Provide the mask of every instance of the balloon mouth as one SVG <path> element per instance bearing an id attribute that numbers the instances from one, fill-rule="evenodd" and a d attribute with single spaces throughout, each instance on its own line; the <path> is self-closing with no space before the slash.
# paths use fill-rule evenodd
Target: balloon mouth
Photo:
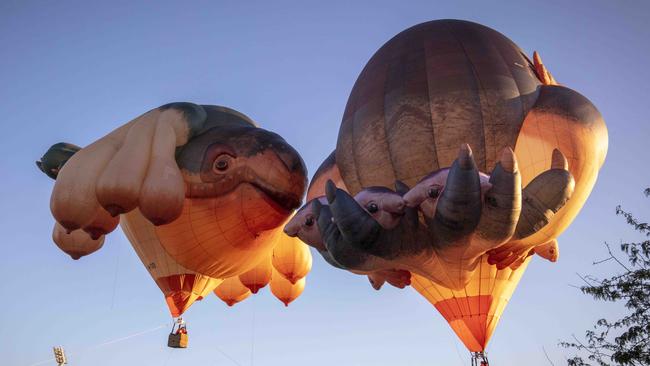
<path id="1" fill-rule="evenodd" d="M 291 192 L 284 191 L 276 188 L 258 179 L 254 182 L 248 183 L 264 196 L 266 201 L 272 204 L 272 206 L 279 208 L 284 213 L 288 214 L 299 207 L 301 204 L 301 197 Z"/>

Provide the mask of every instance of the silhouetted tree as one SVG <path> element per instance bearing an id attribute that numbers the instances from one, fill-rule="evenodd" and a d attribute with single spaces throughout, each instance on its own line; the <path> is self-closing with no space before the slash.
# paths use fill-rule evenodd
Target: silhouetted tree
<path id="1" fill-rule="evenodd" d="M 620 266 L 621 272 L 603 280 L 590 275 L 581 278 L 587 283 L 580 288 L 582 292 L 591 296 L 598 301 L 621 302 L 626 308 L 625 316 L 615 320 L 601 319 L 596 322 L 592 330 L 586 330 L 583 342 L 574 336 L 574 341 L 559 343 L 563 347 L 575 349 L 577 354 L 567 361 L 570 366 L 590 365 L 592 363 L 603 366 L 614 365 L 650 365 L 650 224 L 641 221 L 618 205 L 616 214 L 625 218 L 628 224 L 641 235 L 643 240 L 638 242 L 622 243 L 620 247 L 620 254 L 615 255 L 606 242 L 609 257 L 594 264 L 598 264 L 607 261 L 614 261 Z M 650 187 L 644 191 L 646 197 L 650 196 Z"/>

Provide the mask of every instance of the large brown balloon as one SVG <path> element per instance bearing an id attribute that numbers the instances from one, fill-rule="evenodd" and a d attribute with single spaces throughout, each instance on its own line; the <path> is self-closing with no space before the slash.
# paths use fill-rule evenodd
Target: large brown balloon
<path id="1" fill-rule="evenodd" d="M 341 123 L 336 150 L 321 165 L 309 189 L 310 206 L 321 237 L 309 237 L 330 264 L 353 271 L 407 270 L 413 273 L 414 286 L 439 309 L 471 351 L 482 352 L 535 247 L 548 247 L 572 222 L 590 194 L 607 151 L 607 128 L 597 108 L 580 93 L 558 84 L 535 52 L 532 62 L 518 46 L 499 32 L 475 23 L 456 20 L 437 20 L 416 25 L 396 35 L 377 51 L 362 70 L 350 94 Z M 382 212 L 382 204 L 361 200 L 359 195 L 367 197 L 382 191 L 387 195 L 399 194 L 404 201 L 404 210 Z M 390 214 L 403 217 L 398 225 L 385 226 L 378 218 Z M 284 230 L 292 234 L 308 233 L 294 219 Z"/>

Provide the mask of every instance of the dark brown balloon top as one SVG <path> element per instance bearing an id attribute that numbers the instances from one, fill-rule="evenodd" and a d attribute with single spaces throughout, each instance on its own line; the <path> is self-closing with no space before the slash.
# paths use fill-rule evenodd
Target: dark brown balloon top
<path id="1" fill-rule="evenodd" d="M 481 171 L 490 171 L 497 160 L 500 152 L 506 146 L 514 147 L 524 118 L 537 101 L 542 84 L 536 75 L 532 63 L 516 44 L 497 31 L 475 23 L 456 20 L 437 20 L 420 24 L 401 32 L 381 47 L 369 61 L 359 76 L 350 94 L 340 128 L 336 154 L 336 160 L 347 187 L 353 195 L 363 187 L 373 185 L 392 186 L 397 178 L 412 186 L 424 175 L 439 168 L 451 165 L 461 144 L 466 143 L 472 147 L 477 165 Z"/>

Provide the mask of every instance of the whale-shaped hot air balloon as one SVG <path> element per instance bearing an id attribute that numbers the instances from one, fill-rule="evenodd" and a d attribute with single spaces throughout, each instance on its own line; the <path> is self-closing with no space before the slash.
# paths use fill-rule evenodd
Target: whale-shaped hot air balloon
<path id="1" fill-rule="evenodd" d="M 282 225 L 299 205 L 306 186 L 306 170 L 300 155 L 278 135 L 258 127 L 251 119 L 236 111 L 225 107 L 187 103 L 171 103 L 152 110 L 127 123 L 84 148 L 62 143 L 52 146 L 36 165 L 56 181 L 51 198 L 51 212 L 58 223 L 54 235 L 55 242 L 73 256 L 88 254 L 99 247 L 91 248 L 92 241 L 84 241 L 85 253 L 61 246 L 62 239 L 71 240 L 62 233 L 73 235 L 86 232 L 90 239 L 100 241 L 120 224 L 139 257 L 165 296 L 171 315 L 177 318 L 195 301 L 204 297 L 226 278 L 244 275 L 265 260 L 270 263 L 277 236 L 282 234 Z"/>
<path id="2" fill-rule="evenodd" d="M 238 275 L 252 268 L 272 251 L 271 237 L 275 229 L 283 223 L 300 203 L 306 184 L 305 166 L 299 154 L 278 135 L 260 128 L 246 116 L 229 108 L 188 103 L 172 103 L 149 111 L 72 155 L 58 173 L 51 200 L 51 210 L 56 220 L 68 230 L 82 229 L 96 236 L 109 233 L 115 226 L 94 222 L 94 218 L 110 213 L 105 221 L 116 224 L 118 215 L 134 211 L 152 223 L 158 240 L 167 253 L 185 268 L 215 278 Z M 130 220 L 134 215 L 122 218 Z"/>

